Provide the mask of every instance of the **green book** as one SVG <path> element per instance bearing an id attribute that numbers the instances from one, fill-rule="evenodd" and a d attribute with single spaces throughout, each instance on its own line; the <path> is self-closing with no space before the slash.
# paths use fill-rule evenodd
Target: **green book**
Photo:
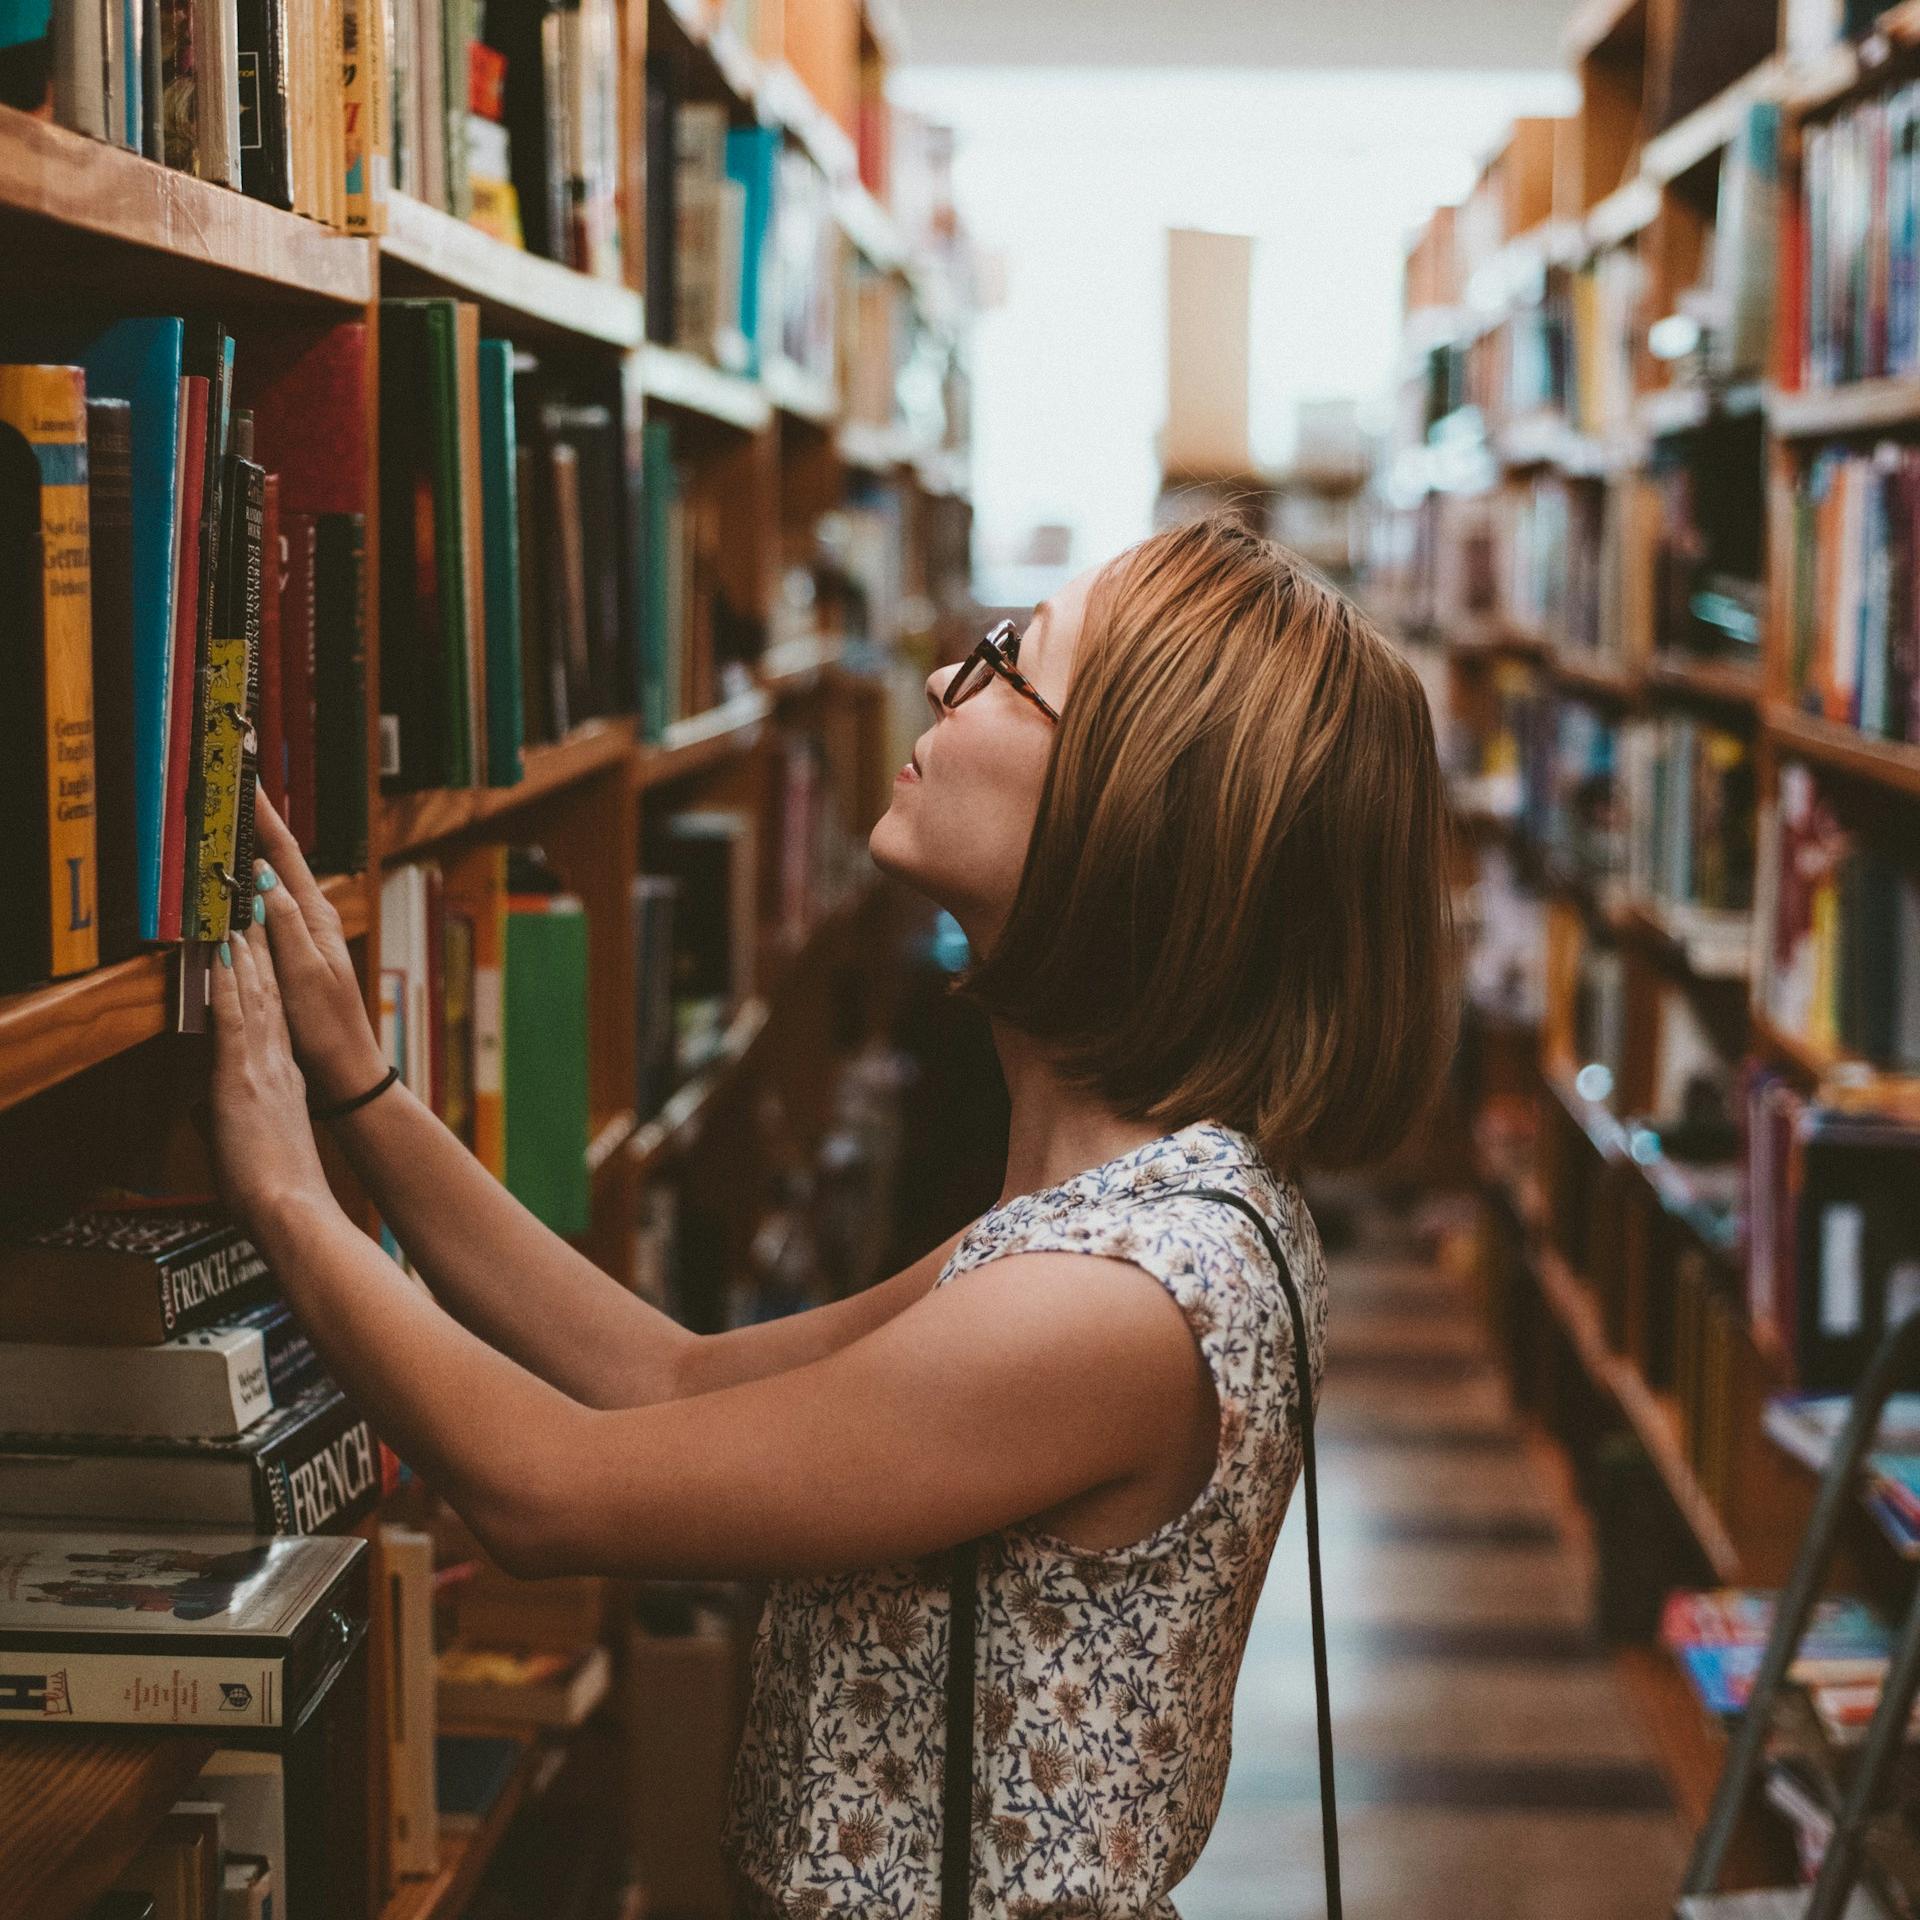
<path id="1" fill-rule="evenodd" d="M 669 673 L 678 637 L 672 632 L 671 539 L 678 477 L 673 460 L 671 430 L 665 421 L 647 420 L 643 427 L 642 469 L 645 539 L 645 584 L 642 643 L 642 709 L 645 738 L 656 743 L 663 738 L 669 713 Z"/>
<path id="2" fill-rule="evenodd" d="M 590 1222 L 588 1047 L 588 920 L 580 899 L 569 895 L 512 894 L 508 898 L 504 982 L 506 1183 L 510 1191 L 552 1230 L 568 1236 L 585 1232 Z"/>
<path id="3" fill-rule="evenodd" d="M 488 776 L 491 785 L 510 786 L 521 780 L 524 730 L 520 617 L 521 595 L 512 343 L 502 339 L 482 340 L 479 351 L 482 475 L 484 510 L 484 620 L 487 690 Z"/>

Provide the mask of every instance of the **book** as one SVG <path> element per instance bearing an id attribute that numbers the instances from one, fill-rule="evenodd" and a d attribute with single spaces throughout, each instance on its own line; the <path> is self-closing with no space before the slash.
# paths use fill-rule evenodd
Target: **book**
<path id="1" fill-rule="evenodd" d="M 388 1725 L 390 1797 L 390 1843 L 395 1871 L 404 1875 L 432 1874 L 439 1866 L 439 1812 L 436 1791 L 436 1733 L 438 1722 L 433 1622 L 434 1582 L 433 1543 L 429 1534 L 387 1524 L 379 1532 L 379 1565 L 387 1583 L 396 1676 L 388 1689 Z"/>
<path id="2" fill-rule="evenodd" d="M 1661 1642 L 1676 1655 L 1708 1711 L 1726 1717 L 1744 1708 L 1763 1655 L 1775 1600 L 1771 1594 L 1742 1589 L 1723 1589 L 1711 1592 L 1675 1592 L 1661 1612 Z M 1789 1673 L 1801 1685 L 1877 1682 L 1886 1670 L 1893 1642 L 1886 1626 L 1872 1610 L 1855 1599 L 1827 1599 L 1815 1605 Z"/>
<path id="3" fill-rule="evenodd" d="M 367 865 L 367 808 L 365 520 L 359 513 L 322 514 L 314 524 L 312 576 L 313 642 L 313 749 L 310 759 L 314 790 L 314 861 L 318 871 L 357 872 Z"/>
<path id="4" fill-rule="evenodd" d="M 180 509 L 180 443 L 183 429 L 181 371 L 185 324 L 175 317 L 121 319 L 94 336 L 79 352 L 90 399 L 120 399 L 130 404 L 130 570 L 134 831 L 130 849 L 137 893 L 137 938 L 158 941 L 163 806 L 165 798 L 167 727 L 177 573 L 176 534 Z"/>
<path id="5" fill-rule="evenodd" d="M 557 1234 L 579 1234 L 588 1228 L 591 1211 L 591 1184 L 587 1162 L 589 1140 L 588 921 L 582 901 L 570 895 L 515 891 L 508 895 L 504 949 L 505 1157 L 507 1187 Z"/>
<path id="6" fill-rule="evenodd" d="M 281 631 L 281 607 L 286 581 L 286 559 L 280 513 L 280 480 L 277 473 L 265 473 L 262 491 L 261 536 L 262 568 L 259 655 L 260 685 L 255 721 L 258 737 L 257 760 L 261 790 L 284 821 L 287 816 L 287 758 L 285 697 Z"/>
<path id="7" fill-rule="evenodd" d="M 505 1070 L 503 984 L 507 858 L 504 846 L 477 846 L 446 863 L 442 874 L 441 905 L 448 927 L 447 947 L 464 951 L 468 1014 L 463 1041 L 449 1041 L 457 1061 L 448 1074 L 464 1083 L 469 1104 L 468 1131 L 462 1135 L 481 1162 L 497 1178 L 505 1180 Z"/>
<path id="8" fill-rule="evenodd" d="M 0 1513 L 41 1518 L 232 1527 L 274 1533 L 342 1532 L 372 1509 L 381 1492 L 384 1466 L 370 1425 L 332 1384 L 324 1380 L 231 1437 L 0 1434 Z"/>
<path id="9" fill-rule="evenodd" d="M 478 362 L 484 526 L 484 610 L 488 777 L 491 785 L 513 785 L 521 778 L 525 730 L 522 695 L 518 480 L 513 385 L 513 346 L 508 340 L 491 339 L 480 342 Z"/>
<path id="10" fill-rule="evenodd" d="M 612 1668 L 606 1647 L 598 1645 L 570 1652 L 456 1645 L 442 1650 L 437 1659 L 436 1685 L 440 1711 L 445 1721 L 556 1727 L 577 1726 L 607 1696 Z"/>
<path id="11" fill-rule="evenodd" d="M 116 1890 L 150 1896 L 155 1920 L 204 1920 L 216 1907 L 222 1871 L 217 1812 L 210 1822 L 201 1811 L 176 1807 L 166 1813 L 115 1883 Z"/>
<path id="12" fill-rule="evenodd" d="M 102 1346 L 143 1346 L 214 1322 L 225 1313 L 257 1304 L 272 1290 L 266 1263 L 236 1224 L 193 1206 L 108 1207 L 83 1210 L 0 1243 L 0 1338 Z"/>
<path id="13" fill-rule="evenodd" d="M 6 1683 L 0 1686 L 0 1723 L 187 1726 L 238 1730 L 291 1728 L 304 1713 L 343 1651 L 340 1630 L 365 1617 L 366 1545 L 357 1538 L 269 1538 L 244 1535 L 72 1528 L 65 1526 L 0 1531 L 0 1648 L 8 1657 Z"/>
<path id="14" fill-rule="evenodd" d="M 180 460 L 175 535 L 172 651 L 167 677 L 161 856 L 158 902 L 158 938 L 166 943 L 184 937 L 189 767 L 193 751 L 201 595 L 201 553 L 206 492 L 206 451 L 212 391 L 205 375 L 190 372 L 182 377 Z"/>
<path id="15" fill-rule="evenodd" d="M 0 9 L 0 103 L 38 117 L 53 117 L 52 78 L 51 0 L 12 0 L 8 6 Z"/>
<path id="16" fill-rule="evenodd" d="M 528 1748 L 525 1736 L 441 1732 L 435 1743 L 436 1796 L 443 1826 L 457 1832 L 469 1831 L 482 1823 L 517 1770 Z"/>
<path id="17" fill-rule="evenodd" d="M 317 630 L 316 586 L 317 524 L 314 515 L 288 510 L 281 514 L 282 576 L 280 598 L 282 717 L 286 765 L 286 823 L 304 852 L 314 858 L 318 845 L 315 742 L 317 716 L 314 692 Z"/>
<path id="18" fill-rule="evenodd" d="M 673 986 L 678 1071 L 698 1070 L 711 1057 L 727 1025 L 752 993 L 756 942 L 757 875 L 754 821 L 746 813 L 720 809 L 686 809 L 667 817 L 649 852 L 649 865 L 680 883 L 673 911 Z"/>
<path id="19" fill-rule="evenodd" d="M 289 210 L 293 205 L 291 133 L 288 108 L 286 0 L 238 0 L 236 11 L 236 80 L 238 96 L 238 138 L 242 190 L 252 197 Z"/>
<path id="20" fill-rule="evenodd" d="M 139 945 L 138 848 L 135 798 L 134 625 L 132 566 L 131 407 L 124 399 L 88 399 L 87 410 L 90 573 L 99 953 L 102 963 L 128 958 Z"/>
<path id="21" fill-rule="evenodd" d="M 0 938 L 0 986 L 86 971 L 99 961 L 91 652 L 92 648 L 84 373 L 78 366 L 0 365 L 0 438 L 7 466 L 3 505 L 11 530 L 4 534 L 9 602 L 16 610 L 4 673 L 12 693 L 6 750 L 7 895 L 16 905 Z"/>

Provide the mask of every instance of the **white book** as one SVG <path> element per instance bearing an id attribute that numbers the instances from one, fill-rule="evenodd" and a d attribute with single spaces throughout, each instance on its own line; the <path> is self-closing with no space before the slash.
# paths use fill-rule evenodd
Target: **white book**
<path id="1" fill-rule="evenodd" d="M 87 1432 L 116 1435 L 232 1436 L 248 1428 L 272 1407 L 264 1339 L 257 1326 L 212 1326 L 181 1335 L 158 1345 L 145 1347 L 74 1346 L 37 1343 L 0 1343 L 0 1404 L 10 1431 L 45 1435 Z"/>

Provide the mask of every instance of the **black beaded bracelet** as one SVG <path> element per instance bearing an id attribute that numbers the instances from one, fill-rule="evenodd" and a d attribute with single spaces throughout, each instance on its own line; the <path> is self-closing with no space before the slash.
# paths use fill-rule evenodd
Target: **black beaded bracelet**
<path id="1" fill-rule="evenodd" d="M 344 1116 L 370 1103 L 400 1079 L 400 1071 L 397 1065 L 390 1067 L 378 1083 L 360 1094 L 341 1101 L 310 1108 L 311 1117 L 317 1120 L 333 1120 Z"/>

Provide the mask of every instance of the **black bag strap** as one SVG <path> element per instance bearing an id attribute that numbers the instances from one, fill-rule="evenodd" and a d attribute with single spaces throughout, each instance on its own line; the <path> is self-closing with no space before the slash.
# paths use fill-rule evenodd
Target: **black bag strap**
<path id="1" fill-rule="evenodd" d="M 1319 1531 L 1312 1370 L 1302 1301 L 1278 1238 L 1260 1212 L 1242 1196 L 1222 1189 L 1187 1189 L 1166 1197 L 1209 1197 L 1236 1207 L 1254 1222 L 1275 1264 L 1289 1308 L 1300 1403 L 1310 1599 L 1328 1920 L 1342 1920 L 1339 1850 Z M 979 1541 L 953 1548 L 949 1563 L 950 1652 L 946 1693 L 946 1748 L 940 1920 L 967 1920 L 970 1902 L 975 1648 Z"/>

